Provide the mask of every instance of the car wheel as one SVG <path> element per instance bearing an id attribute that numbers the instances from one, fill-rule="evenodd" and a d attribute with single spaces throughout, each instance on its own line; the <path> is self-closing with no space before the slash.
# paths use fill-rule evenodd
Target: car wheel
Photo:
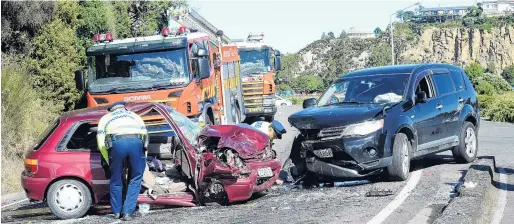
<path id="1" fill-rule="evenodd" d="M 282 103 L 281 106 L 287 106 L 287 104 L 286 103 Z"/>
<path id="2" fill-rule="evenodd" d="M 68 179 L 64 179 L 56 182 L 51 185 L 47 193 L 47 202 L 49 207 L 53 214 L 62 219 L 72 219 L 79 218 L 85 215 L 90 208 L 92 203 L 92 197 L 88 187 L 81 182 L 76 180 Z"/>
<path id="3" fill-rule="evenodd" d="M 393 148 L 393 155 L 392 162 L 387 168 L 390 179 L 397 181 L 402 181 L 407 179 L 409 175 L 410 167 L 410 152 L 412 151 L 412 147 L 407 137 L 404 133 L 398 133 L 394 139 Z"/>
<path id="4" fill-rule="evenodd" d="M 459 138 L 459 145 L 452 149 L 452 153 L 455 160 L 460 163 L 468 163 L 474 161 L 477 155 L 478 149 L 478 140 L 475 127 L 472 123 L 468 122 L 464 122 Z"/>

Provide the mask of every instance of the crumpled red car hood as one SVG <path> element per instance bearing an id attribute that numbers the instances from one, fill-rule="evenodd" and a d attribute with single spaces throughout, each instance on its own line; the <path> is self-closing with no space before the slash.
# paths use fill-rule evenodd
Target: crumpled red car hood
<path id="1" fill-rule="evenodd" d="M 242 159 L 246 159 L 259 158 L 269 144 L 269 136 L 247 124 L 239 124 L 237 125 L 211 125 L 204 128 L 200 134 L 200 138 L 204 138 L 212 137 L 219 138 L 218 144 L 217 148 L 229 148 L 233 149 L 239 153 L 239 155 Z"/>

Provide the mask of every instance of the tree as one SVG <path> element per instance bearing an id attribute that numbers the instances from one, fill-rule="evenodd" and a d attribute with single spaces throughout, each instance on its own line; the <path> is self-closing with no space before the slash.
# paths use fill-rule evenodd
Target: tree
<path id="1" fill-rule="evenodd" d="M 473 83 L 476 84 L 479 78 L 484 76 L 484 69 L 481 65 L 476 62 L 473 62 L 471 63 L 464 68 L 465 72 Z"/>
<path id="2" fill-rule="evenodd" d="M 48 1 L 2 1 L 1 8 L 1 12 L 2 16 L 1 21 L 2 30 L 1 35 L 1 42 L 2 44 L 1 49 L 3 53 L 15 52 L 24 54 L 28 54 L 31 49 L 32 40 L 42 26 L 51 20 L 54 15 L 56 2 Z"/>
<path id="3" fill-rule="evenodd" d="M 301 75 L 296 79 L 295 84 L 295 89 L 304 91 L 313 92 L 322 90 L 323 86 L 323 82 L 320 78 L 313 75 Z"/>
<path id="4" fill-rule="evenodd" d="M 56 104 L 64 106 L 61 109 L 67 110 L 73 108 L 74 104 L 80 97 L 80 92 L 76 90 L 74 80 L 73 72 L 80 68 L 80 57 L 76 48 L 78 41 L 75 30 L 77 22 L 77 17 L 79 9 L 77 2 L 69 1 L 57 2 L 56 18 L 41 28 L 40 33 L 34 40 L 34 51 L 28 61 L 30 63 L 33 73 L 32 81 L 34 86 L 42 93 L 43 98 Z"/>
<path id="5" fill-rule="evenodd" d="M 341 39 L 347 38 L 347 34 L 345 30 L 342 30 L 342 31 L 339 37 Z"/>
<path id="6" fill-rule="evenodd" d="M 509 65 L 511 66 L 506 67 L 504 71 L 502 73 L 502 77 L 512 86 L 514 86 L 514 65 Z"/>
<path id="7" fill-rule="evenodd" d="M 335 37 L 334 33 L 331 31 L 327 34 L 327 38 L 332 39 L 336 38 Z"/>
<path id="8" fill-rule="evenodd" d="M 403 20 L 405 13 L 403 10 L 398 10 L 396 13 L 396 17 L 399 19 Z"/>
<path id="9" fill-rule="evenodd" d="M 367 61 L 366 64 L 367 67 L 371 67 L 382 66 L 387 65 L 391 63 L 391 50 L 389 45 L 385 44 L 378 44 L 380 45 L 375 45 L 372 49 Z"/>
<path id="10" fill-rule="evenodd" d="M 326 39 L 327 36 L 325 32 L 323 32 L 321 38 L 322 39 Z"/>
<path id="11" fill-rule="evenodd" d="M 410 21 L 414 18 L 415 14 L 413 11 L 407 11 L 403 13 L 403 15 L 402 20 L 405 21 Z"/>
<path id="12" fill-rule="evenodd" d="M 378 26 L 374 31 L 376 37 L 379 37 L 381 35 L 382 31 Z"/>

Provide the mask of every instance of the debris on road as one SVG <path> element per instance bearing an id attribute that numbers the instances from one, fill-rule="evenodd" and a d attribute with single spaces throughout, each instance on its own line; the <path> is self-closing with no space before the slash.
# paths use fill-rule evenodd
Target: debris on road
<path id="1" fill-rule="evenodd" d="M 381 197 L 393 195 L 393 191 L 389 189 L 371 189 L 371 190 L 367 192 L 365 196 L 368 197 Z"/>
<path id="2" fill-rule="evenodd" d="M 338 182 L 334 182 L 334 187 L 343 187 L 359 185 L 371 183 L 370 182 L 369 180 L 359 180 L 357 181 L 348 181 Z"/>

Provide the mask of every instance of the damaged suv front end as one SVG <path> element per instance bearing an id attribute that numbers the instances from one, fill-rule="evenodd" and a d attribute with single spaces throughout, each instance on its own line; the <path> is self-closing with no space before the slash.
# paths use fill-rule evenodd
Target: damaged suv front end
<path id="1" fill-rule="evenodd" d="M 334 179 L 359 178 L 373 175 L 387 168 L 392 163 L 392 141 L 394 137 L 394 131 L 387 130 L 393 121 L 386 115 L 401 110 L 398 105 L 402 101 L 405 88 L 409 79 L 409 74 L 387 75 L 343 76 L 332 84 L 319 99 L 305 99 L 304 104 L 304 110 L 297 112 L 288 118 L 290 124 L 300 131 L 293 144 L 290 157 L 300 173 L 300 175 L 313 174 L 324 179 L 330 178 Z"/>

